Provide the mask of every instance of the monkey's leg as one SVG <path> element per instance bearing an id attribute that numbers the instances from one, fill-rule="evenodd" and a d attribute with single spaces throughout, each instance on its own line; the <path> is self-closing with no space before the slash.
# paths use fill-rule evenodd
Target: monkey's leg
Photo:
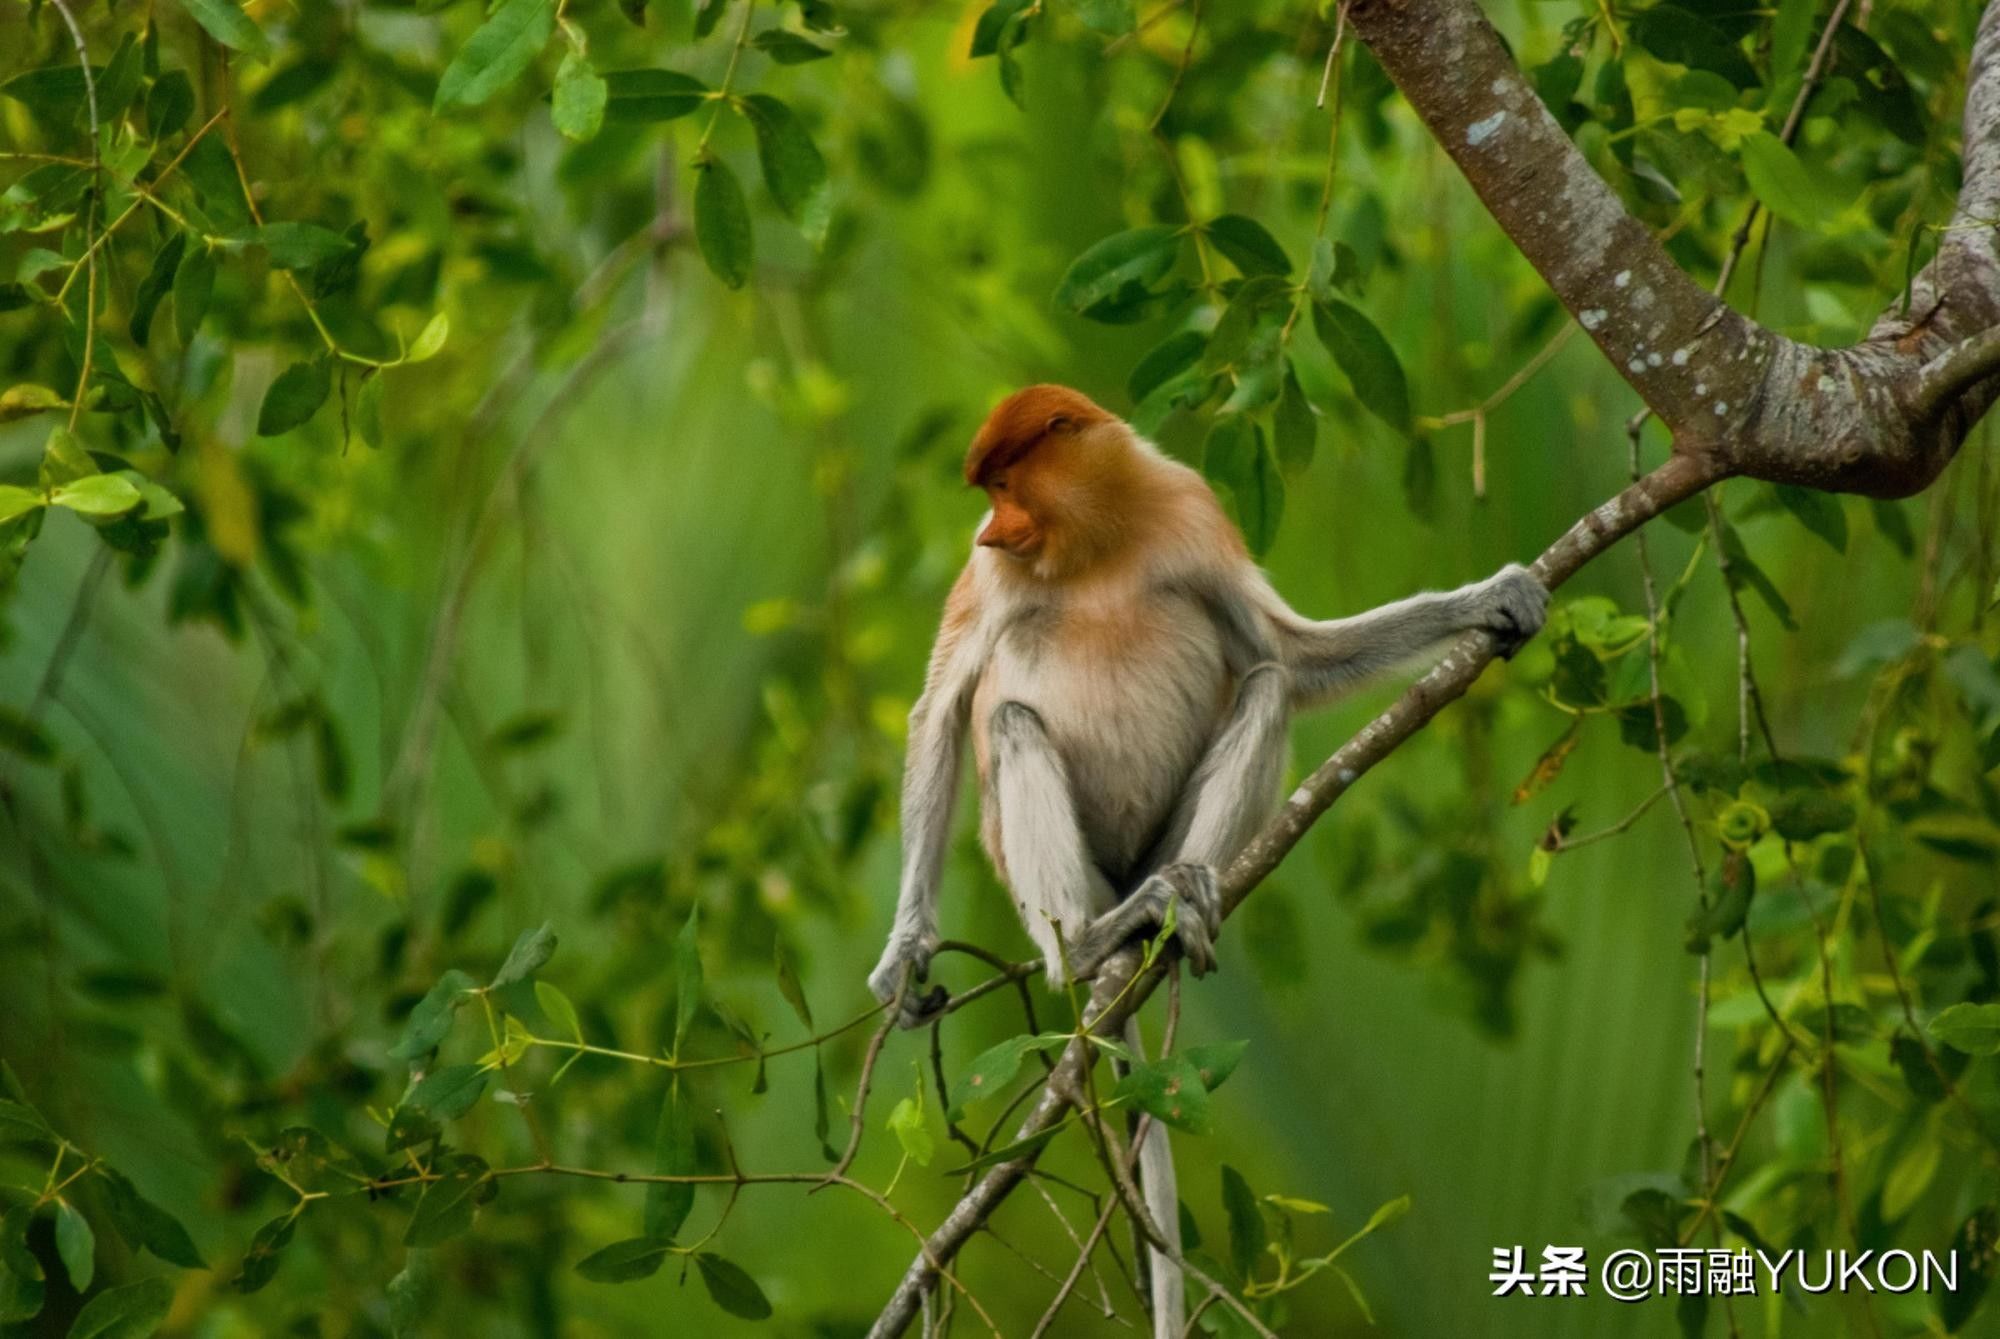
<path id="1" fill-rule="evenodd" d="M 1281 666 L 1267 662 L 1251 667 L 1242 678 L 1231 714 L 1195 773 L 1161 849 L 1175 857 L 1079 937 L 1072 956 L 1080 976 L 1131 937 L 1148 934 L 1164 922 L 1170 905 L 1175 907 L 1176 934 L 1191 969 L 1199 976 L 1215 968 L 1214 940 L 1220 931 L 1222 910 L 1216 869 L 1230 861 L 1268 815 L 1283 768 L 1286 743 L 1288 676 Z"/>
<path id="2" fill-rule="evenodd" d="M 1115 899 L 1110 887 L 1090 857 L 1079 823 L 1066 770 L 1037 713 L 1021 703 L 1008 701 L 995 708 L 991 722 L 993 769 L 992 799 L 997 802 L 1001 852 L 1007 880 L 1027 931 L 1043 954 L 1049 985 L 1060 987 L 1076 961 L 1072 952 L 1066 965 L 1066 945 L 1096 921 Z"/>

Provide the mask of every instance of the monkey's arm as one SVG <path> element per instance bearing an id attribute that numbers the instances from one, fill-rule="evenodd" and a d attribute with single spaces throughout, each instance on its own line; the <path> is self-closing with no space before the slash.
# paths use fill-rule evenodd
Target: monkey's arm
<path id="1" fill-rule="evenodd" d="M 975 614 L 970 606 L 968 581 L 962 579 L 954 591 L 927 671 L 925 688 L 911 711 L 901 801 L 902 860 L 897 907 L 884 952 L 868 980 L 871 991 L 884 1003 L 895 998 L 908 969 L 914 969 L 914 979 L 901 1008 L 904 1025 L 915 1026 L 942 1000 L 942 987 L 921 998 L 915 984 L 924 980 L 938 943 L 936 911 L 941 878 L 960 781 L 964 740 L 976 678 L 976 659 L 968 643 L 979 640 Z"/>
<path id="2" fill-rule="evenodd" d="M 1490 578 L 1449 592 L 1426 592 L 1350 618 L 1322 621 L 1305 620 L 1271 592 L 1264 603 L 1283 662 L 1292 673 L 1291 700 L 1294 709 L 1320 705 L 1378 673 L 1394 668 L 1436 643 L 1471 628 L 1492 632 L 1502 657 L 1510 657 L 1541 628 L 1547 611 L 1548 591 L 1528 569 L 1512 563 Z"/>

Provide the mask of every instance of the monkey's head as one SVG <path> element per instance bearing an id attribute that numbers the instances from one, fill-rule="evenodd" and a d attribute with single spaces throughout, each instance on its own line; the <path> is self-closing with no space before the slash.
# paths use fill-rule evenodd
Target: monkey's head
<path id="1" fill-rule="evenodd" d="M 965 463 L 966 481 L 986 491 L 993 511 L 976 539 L 979 546 L 995 548 L 1043 577 L 1071 574 L 1117 545 L 1124 523 L 1137 455 L 1126 424 L 1076 390 L 1056 385 L 1034 385 L 1009 396 L 994 409 L 972 440 Z"/>

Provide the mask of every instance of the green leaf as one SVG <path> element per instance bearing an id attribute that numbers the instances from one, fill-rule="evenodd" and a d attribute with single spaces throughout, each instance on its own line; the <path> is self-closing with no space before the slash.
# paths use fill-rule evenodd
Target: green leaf
<path id="1" fill-rule="evenodd" d="M 121 38 L 113 56 L 96 83 L 96 95 L 100 121 L 108 123 L 121 120 L 130 106 L 142 76 L 143 54 L 134 34 L 128 33 Z"/>
<path id="2" fill-rule="evenodd" d="M 53 1132 L 38 1112 L 24 1103 L 0 1099 L 0 1142 L 22 1141 L 29 1142 L 53 1141 Z"/>
<path id="3" fill-rule="evenodd" d="M 1153 285 L 1173 271 L 1180 251 L 1181 230 L 1167 225 L 1150 225 L 1114 234 L 1095 243 L 1074 260 L 1057 286 L 1054 299 L 1057 304 L 1085 317 L 1130 304 L 1149 295 Z"/>
<path id="4" fill-rule="evenodd" d="M 46 1300 L 46 1282 L 40 1277 L 25 1277 L 5 1268 L 0 1268 L 0 1324 L 11 1325 L 32 1320 L 41 1313 Z"/>
<path id="5" fill-rule="evenodd" d="M 138 507 L 143 499 L 140 490 L 128 480 L 117 475 L 94 474 L 57 487 L 50 495 L 50 504 L 64 507 L 81 514 L 96 516 L 112 516 L 121 515 Z"/>
<path id="6" fill-rule="evenodd" d="M 1961 1332 L 1979 1307 L 1990 1287 L 1996 1262 L 1995 1242 L 2000 1239 L 2000 1207 L 1988 1202 L 1973 1210 L 1955 1231 L 1946 1248 L 1968 1263 L 1968 1273 L 1953 1290 L 1941 1290 L 1936 1300 L 1938 1316 L 1948 1334 Z"/>
<path id="7" fill-rule="evenodd" d="M 1748 554 L 1735 527 L 1725 523 L 1722 528 L 1722 549 L 1729 561 L 1728 578 L 1731 586 L 1739 590 L 1746 587 L 1754 591 L 1788 631 L 1797 631 L 1798 627 L 1789 605 L 1777 587 Z"/>
<path id="8" fill-rule="evenodd" d="M 1184 1053 L 1185 1060 L 1196 1070 L 1206 1090 L 1212 1092 L 1221 1086 L 1234 1071 L 1251 1043 L 1247 1040 L 1214 1043 L 1188 1048 Z"/>
<path id="9" fill-rule="evenodd" d="M 439 1170 L 439 1179 L 427 1183 L 404 1234 L 404 1245 L 411 1247 L 431 1247 L 470 1229 L 482 1188 L 489 1184 L 487 1163 L 476 1155 L 456 1153 L 448 1156 Z"/>
<path id="10" fill-rule="evenodd" d="M 448 314 L 440 310 L 430 318 L 409 348 L 403 360 L 406 364 L 416 364 L 428 361 L 440 352 L 449 336 L 450 322 Z"/>
<path id="11" fill-rule="evenodd" d="M 1784 484 L 1773 485 L 1773 495 L 1780 504 L 1814 534 L 1839 553 L 1845 553 L 1848 539 L 1847 519 L 1841 501 L 1836 496 L 1819 490 Z"/>
<path id="12" fill-rule="evenodd" d="M 1195 366 L 1207 345 L 1207 338 L 1200 330 L 1182 330 L 1172 335 L 1148 352 L 1133 369 L 1127 380 L 1127 392 L 1135 403 L 1142 402 L 1157 389 L 1175 379 Z"/>
<path id="13" fill-rule="evenodd" d="M 1836 795 L 1822 790 L 1797 789 L 1781 793 L 1768 807 L 1771 827 L 1788 841 L 1808 841 L 1825 834 L 1847 830 L 1854 825 L 1856 818 L 1855 806 Z"/>
<path id="14" fill-rule="evenodd" d="M 372 370 L 365 374 L 355 397 L 352 425 L 355 433 L 364 444 L 378 449 L 384 445 L 383 428 L 381 412 L 384 380 L 379 371 Z"/>
<path id="15" fill-rule="evenodd" d="M 690 114 L 708 100 L 708 87 L 699 79 L 679 72 L 661 69 L 634 69 L 608 72 L 603 76 L 607 87 L 605 121 L 613 123 L 654 123 L 668 121 Z"/>
<path id="16" fill-rule="evenodd" d="M 1943 1010 L 1930 1021 L 1929 1030 L 1939 1041 L 1969 1055 L 1986 1056 L 2000 1054 L 2000 1003 L 1957 1003 Z"/>
<path id="17" fill-rule="evenodd" d="M 162 1260 L 185 1268 L 202 1269 L 206 1266 L 185 1229 L 174 1216 L 145 1198 L 127 1178 L 110 1167 L 100 1167 L 99 1172 L 106 1184 L 108 1213 L 119 1235 L 132 1250 L 146 1249 Z"/>
<path id="18" fill-rule="evenodd" d="M 428 1074 L 414 1086 L 404 1099 L 404 1105 L 417 1109 L 439 1120 L 450 1120 L 461 1116 L 477 1102 L 487 1085 L 487 1076 L 478 1065 L 460 1064 L 437 1069 Z"/>
<path id="19" fill-rule="evenodd" d="M 1255 431 L 1255 448 L 1247 475 L 1231 485 L 1238 520 L 1252 555 L 1261 559 L 1274 543 L 1282 519 L 1285 496 L 1284 482 L 1273 454 L 1265 442 L 1260 428 Z"/>
<path id="20" fill-rule="evenodd" d="M 1759 79 L 1746 54 L 1725 32 L 1704 18 L 1674 4 L 1656 4 L 1633 15 L 1629 32 L 1642 48 L 1662 61 L 1716 72 L 1740 88 L 1754 87 Z"/>
<path id="21" fill-rule="evenodd" d="M 696 237 L 701 254 L 710 271 L 730 289 L 741 288 L 750 276 L 755 251 L 750 218 L 742 190 L 734 173 L 721 159 L 709 158 L 699 163 L 694 208 Z"/>
<path id="22" fill-rule="evenodd" d="M 684 1176 L 694 1173 L 695 1146 L 690 1098 L 684 1091 L 679 1077 L 675 1076 L 662 1107 L 655 1136 L 654 1172 L 661 1175 Z M 695 1187 L 692 1182 L 656 1182 L 646 1185 L 643 1226 L 647 1238 L 670 1241 L 680 1230 L 693 1206 Z"/>
<path id="23" fill-rule="evenodd" d="M 825 1076 L 824 1060 L 821 1048 L 815 1046 L 813 1050 L 814 1062 L 814 1133 L 821 1146 L 822 1154 L 829 1163 L 837 1161 L 839 1155 L 832 1149 L 829 1140 L 831 1126 L 830 1103 Z"/>
<path id="24" fill-rule="evenodd" d="M 699 903 L 690 906 L 689 915 L 676 939 L 674 954 L 676 985 L 676 1010 L 674 1034 L 674 1048 L 677 1054 L 684 1044 L 700 1005 L 704 982 L 699 946 Z"/>
<path id="25" fill-rule="evenodd" d="M 1926 1105 L 1932 1105 L 1942 1101 L 1949 1095 L 1944 1080 L 1952 1071 L 1947 1066 L 1952 1063 L 1962 1065 L 1966 1062 L 1962 1053 L 1957 1057 L 1938 1055 L 1922 1040 L 1899 1031 L 1890 1041 L 1890 1056 L 1913 1095 Z"/>
<path id="26" fill-rule="evenodd" d="M 1745 136 L 1740 149 L 1746 179 L 1759 202 L 1782 220 L 1807 228 L 1816 227 L 1841 210 L 1843 204 L 1832 196 L 1825 175 L 1811 172 L 1791 149 L 1770 133 L 1761 131 Z"/>
<path id="27" fill-rule="evenodd" d="M 354 1154 L 315 1129 L 307 1126 L 292 1126 L 280 1131 L 259 1165 L 267 1158 L 273 1170 L 283 1170 L 285 1179 L 305 1192 L 354 1193 L 365 1188 L 369 1176 Z"/>
<path id="28" fill-rule="evenodd" d="M 540 926 L 522 932 L 517 938 L 503 964 L 489 984 L 487 990 L 497 990 L 529 978 L 550 960 L 557 947 L 557 937 L 550 922 L 545 922 Z"/>
<path id="29" fill-rule="evenodd" d="M 16 421 L 44 412 L 67 409 L 70 403 L 59 393 L 46 387 L 30 383 L 24 383 L 10 387 L 0 394 L 0 424 Z"/>
<path id="30" fill-rule="evenodd" d="M 1781 85 L 1801 66 L 1814 31 L 1814 21 L 1820 0 L 1779 0 L 1771 26 L 1770 69 Z"/>
<path id="31" fill-rule="evenodd" d="M 1372 321 L 1361 310 L 1337 299 L 1314 302 L 1314 326 L 1320 340 L 1344 372 L 1362 406 L 1399 432 L 1408 434 L 1412 427 L 1407 380 L 1396 353 Z"/>
<path id="32" fill-rule="evenodd" d="M 280 1254 L 292 1239 L 296 1224 L 296 1215 L 288 1212 L 266 1222 L 258 1229 L 245 1253 L 238 1275 L 231 1282 L 231 1288 L 244 1295 L 258 1292 L 274 1277 L 281 1262 Z"/>
<path id="33" fill-rule="evenodd" d="M 1074 9 L 1077 18 L 1084 26 L 1101 35 L 1115 37 L 1132 32 L 1136 25 L 1136 6 L 1133 0 L 1075 0 Z"/>
<path id="34" fill-rule="evenodd" d="M 1262 363 L 1276 363 L 1278 334 L 1291 300 L 1288 284 L 1279 276 L 1258 275 L 1240 284 L 1211 332 L 1202 360 L 1203 366 L 1213 370 L 1236 369 L 1240 375 Z"/>
<path id="35" fill-rule="evenodd" d="M 97 466 L 83 446 L 65 426 L 59 424 L 52 427 L 46 440 L 37 479 L 46 490 L 98 474 Z"/>
<path id="36" fill-rule="evenodd" d="M 153 84 L 146 101 L 146 120 L 149 132 L 155 140 L 160 140 L 178 132 L 186 125 L 194 109 L 194 98 L 191 82 L 185 70 L 174 69 L 164 72 Z"/>
<path id="37" fill-rule="evenodd" d="M 929 1167 L 935 1155 L 936 1145 L 935 1136 L 927 1124 L 923 1108 L 918 1100 L 906 1097 L 898 1101 L 886 1121 L 886 1128 L 894 1134 L 906 1155 L 921 1166 Z"/>
<path id="38" fill-rule="evenodd" d="M 55 1238 L 58 1254 L 72 1288 L 79 1294 L 88 1293 L 94 1274 L 95 1235 L 86 1219 L 67 1200 L 58 1198 L 55 1207 Z"/>
<path id="39" fill-rule="evenodd" d="M 581 1043 L 583 1036 L 579 1016 L 574 1005 L 562 991 L 550 982 L 538 979 L 534 985 L 535 996 L 543 1012 L 551 1021 L 577 1041 Z"/>
<path id="40" fill-rule="evenodd" d="M 0 525 L 13 520 L 44 505 L 45 499 L 43 493 L 16 485 L 0 485 Z"/>
<path id="41" fill-rule="evenodd" d="M 1043 1045 L 1041 1038 L 1033 1035 L 1022 1035 L 1008 1039 L 982 1052 L 958 1075 L 951 1088 L 946 1120 L 958 1121 L 970 1102 L 999 1093 L 1013 1082 L 1026 1056 Z"/>
<path id="42" fill-rule="evenodd" d="M 441 112 L 453 106 L 478 106 L 519 77 L 541 52 L 554 31 L 556 0 L 500 0 L 499 5 L 458 51 L 442 75 L 434 98 L 433 113 Z"/>
<path id="43" fill-rule="evenodd" d="M 826 166 L 809 132 L 789 106 L 767 94 L 750 94 L 741 105 L 755 132 L 763 175 L 768 189 L 784 213 L 798 224 L 804 236 L 816 244 L 824 238 L 830 217 L 830 196 Z"/>
<path id="44" fill-rule="evenodd" d="M 674 1247 L 672 1241 L 640 1237 L 613 1243 L 587 1256 L 575 1265 L 576 1272 L 589 1281 L 599 1283 L 622 1283 L 635 1281 L 654 1276 Z"/>
<path id="45" fill-rule="evenodd" d="M 269 57 L 271 50 L 268 38 L 233 0 L 183 0 L 184 6 L 209 35 L 224 46 L 264 59 Z"/>
<path id="46" fill-rule="evenodd" d="M 831 50 L 787 29 L 775 28 L 757 34 L 750 44 L 780 65 L 796 65 L 824 59 L 834 54 Z"/>
<path id="47" fill-rule="evenodd" d="M 1035 12 L 1031 9 L 1019 9 L 1008 16 L 1000 26 L 994 42 L 994 48 L 1002 90 L 1018 109 L 1025 109 L 1024 77 L 1015 51 L 1029 36 L 1027 25 Z"/>
<path id="48" fill-rule="evenodd" d="M 175 232 L 156 253 L 148 272 L 136 290 L 128 329 L 133 341 L 142 347 L 147 343 L 152 320 L 160 303 L 170 290 L 185 251 L 187 239 L 184 233 Z"/>
<path id="49" fill-rule="evenodd" d="M 184 346 L 193 339 L 209 308 L 216 272 L 216 265 L 213 255 L 205 245 L 196 248 L 184 257 L 175 273 L 172 290 L 175 316 L 175 332 Z"/>
<path id="50" fill-rule="evenodd" d="M 695 1254 L 695 1261 L 702 1280 L 712 1300 L 728 1314 L 750 1320 L 761 1320 L 772 1316 L 772 1307 L 754 1279 L 737 1265 L 720 1256 L 707 1252 Z"/>
<path id="51" fill-rule="evenodd" d="M 1202 1073 L 1185 1056 L 1172 1055 L 1134 1065 L 1116 1086 L 1113 1095 L 1169 1124 L 1196 1134 L 1207 1134 L 1212 1128 L 1211 1112 Z"/>
<path id="52" fill-rule="evenodd" d="M 164 1278 L 153 1277 L 132 1284 L 108 1289 L 88 1301 L 78 1313 L 68 1332 L 69 1339 L 143 1339 L 155 1333 L 164 1322 L 173 1302 L 174 1290 Z"/>
<path id="53" fill-rule="evenodd" d="M 1267 1227 L 1255 1195 L 1242 1175 L 1224 1163 L 1220 1173 L 1222 1198 L 1228 1223 L 1231 1263 L 1238 1277 L 1244 1280 L 1251 1279 L 1268 1240 Z"/>
<path id="54" fill-rule="evenodd" d="M 1247 277 L 1259 275 L 1288 275 L 1292 270 L 1291 262 L 1282 247 L 1263 225 L 1250 217 L 1238 214 L 1226 214 L 1212 220 L 1203 228 L 1208 240 Z"/>
<path id="55" fill-rule="evenodd" d="M 262 247 L 273 267 L 288 270 L 309 269 L 348 252 L 355 244 L 347 237 L 315 224 L 292 221 L 281 221 L 247 229 L 232 235 L 228 240 L 234 244 Z"/>
<path id="56" fill-rule="evenodd" d="M 330 359 L 316 358 L 291 364 L 274 379 L 267 390 L 258 414 L 257 433 L 261 436 L 275 436 L 302 426 L 311 420 L 330 395 L 332 383 Z"/>
<path id="57" fill-rule="evenodd" d="M 1299 385 L 1288 360 L 1273 421 L 1273 441 L 1277 463 L 1284 480 L 1295 481 L 1310 467 L 1316 450 L 1318 417 Z"/>
<path id="58" fill-rule="evenodd" d="M 1940 1163 L 1941 1145 L 1930 1129 L 1924 1128 L 1917 1132 L 1909 1145 L 1887 1172 L 1882 1186 L 1880 1211 L 1883 1222 L 1893 1224 L 1902 1218 L 1918 1201 L 1934 1180 Z"/>
<path id="59" fill-rule="evenodd" d="M 559 131 L 571 140 L 586 141 L 598 134 L 604 121 L 608 97 L 608 85 L 584 56 L 573 50 L 566 54 L 558 69 L 551 106 L 552 121 Z"/>
<path id="60" fill-rule="evenodd" d="M 774 963 L 779 990 L 809 1033 L 815 1030 L 812 1013 L 794 964 L 781 939 L 773 939 Z"/>
<path id="61" fill-rule="evenodd" d="M 415 1061 L 438 1046 L 450 1032 L 456 1011 L 467 993 L 476 989 L 474 980 L 461 970 L 449 969 L 414 1008 L 400 1038 L 388 1053 L 394 1058 L 406 1061 Z"/>
<path id="62" fill-rule="evenodd" d="M 997 0 L 979 14 L 967 54 L 969 58 L 976 59 L 995 54 L 1001 31 L 1008 20 L 1029 7 L 1031 0 Z"/>
<path id="63" fill-rule="evenodd" d="M 392 1111 L 384 1140 L 384 1153 L 393 1154 L 442 1139 L 441 1125 L 422 1109 L 405 1104 Z"/>
<path id="64" fill-rule="evenodd" d="M 1262 556 L 1274 540 L 1283 511 L 1284 484 L 1259 427 L 1238 414 L 1223 414 L 1214 421 L 1204 447 L 1203 472 L 1212 481 L 1227 489 L 1239 524 L 1253 555 Z"/>
<path id="65" fill-rule="evenodd" d="M 1756 890 L 1755 867 L 1745 854 L 1733 850 L 1726 856 L 1711 878 L 1705 908 L 1698 908 L 1688 923 L 1685 945 L 1689 952 L 1698 954 L 1708 951 L 1711 940 L 1732 938 L 1743 926 Z"/>
<path id="66" fill-rule="evenodd" d="M 58 127 L 74 125 L 84 113 L 87 101 L 87 86 L 83 69 L 72 56 L 53 65 L 27 70 L 0 84 L 0 96 L 20 102 L 46 121 Z M 102 78 L 104 69 L 93 65 L 90 72 L 93 79 Z"/>

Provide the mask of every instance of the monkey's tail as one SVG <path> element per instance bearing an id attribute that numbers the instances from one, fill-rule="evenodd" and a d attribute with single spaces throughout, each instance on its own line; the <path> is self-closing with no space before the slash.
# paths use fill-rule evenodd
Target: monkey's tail
<path id="1" fill-rule="evenodd" d="M 1176 1177 L 1166 1125 L 1156 1119 L 1151 1121 L 1139 1147 L 1138 1166 L 1140 1186 L 1147 1213 L 1176 1257 L 1182 1250 Z M 1186 1325 L 1182 1270 L 1173 1257 L 1149 1246 L 1150 1282 L 1155 1339 L 1181 1339 Z M 1126 1020 L 1125 1041 L 1136 1059 L 1144 1061 L 1143 1041 L 1135 1018 Z"/>

